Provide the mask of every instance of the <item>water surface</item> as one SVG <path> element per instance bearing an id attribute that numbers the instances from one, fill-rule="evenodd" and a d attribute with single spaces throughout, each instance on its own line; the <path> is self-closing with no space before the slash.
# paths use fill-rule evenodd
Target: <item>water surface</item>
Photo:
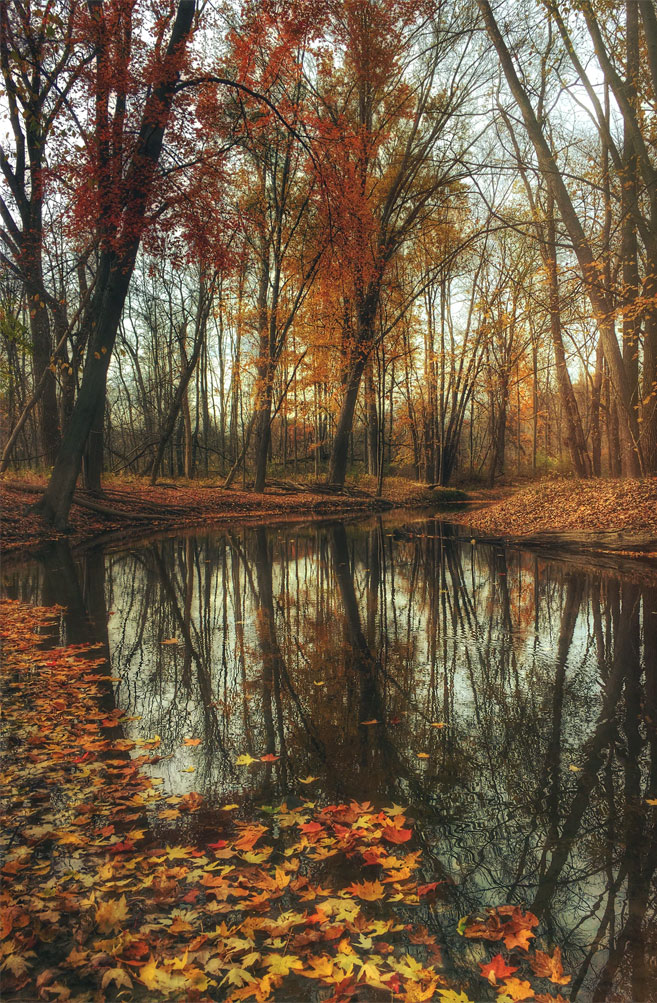
<path id="1" fill-rule="evenodd" d="M 432 517 L 397 525 L 383 521 L 247 528 L 158 539 L 118 552 L 89 551 L 75 562 L 64 543 L 41 560 L 5 570 L 4 591 L 15 597 L 67 607 L 60 624 L 61 641 L 101 641 L 110 655 L 114 684 L 106 699 L 127 711 L 122 733 L 129 738 L 160 736 L 164 761 L 152 768 L 170 793 L 200 791 L 211 806 L 237 802 L 245 818 L 259 807 L 311 796 L 319 803 L 359 799 L 407 806 L 424 852 L 426 879 L 446 882 L 426 921 L 441 941 L 448 970 L 473 969 L 473 949 L 454 934 L 457 919 L 488 904 L 522 903 L 536 913 L 549 943 L 562 945 L 573 983 L 562 991 L 571 999 L 657 1001 L 657 914 L 654 877 L 657 864 L 657 810 L 646 801 L 657 796 L 657 589 L 618 571 L 471 542 Z M 243 753 L 279 755 L 274 762 L 239 768 L 234 760 Z M 202 814 L 185 823 L 184 838 L 204 837 L 188 828 L 210 824 Z M 199 746 L 182 745 L 189 736 L 201 739 Z"/>

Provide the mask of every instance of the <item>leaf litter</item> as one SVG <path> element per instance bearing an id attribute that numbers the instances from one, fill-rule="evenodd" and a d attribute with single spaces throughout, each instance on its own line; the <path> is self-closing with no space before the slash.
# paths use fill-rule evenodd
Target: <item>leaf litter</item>
<path id="1" fill-rule="evenodd" d="M 537 990 L 536 984 L 566 986 L 560 951 L 531 950 L 537 918 L 517 906 L 505 905 L 459 921 L 459 934 L 496 945 L 494 958 L 471 975 L 476 988 L 454 989 L 447 984 L 437 940 L 420 922 L 408 923 L 408 912 L 434 900 L 440 881 L 422 883 L 422 851 L 412 847 L 413 828 L 400 805 L 379 809 L 366 802 L 322 806 L 310 801 L 273 808 L 266 823 L 234 817 L 236 804 L 225 804 L 216 841 L 203 845 L 175 845 L 162 838 L 163 823 L 193 815 L 205 805 L 199 792 L 168 797 L 142 767 L 152 764 L 160 736 L 136 742 L 121 736 L 122 710 L 113 707 L 108 667 L 93 646 L 45 647 L 42 643 L 59 612 L 6 600 L 1 602 L 2 629 L 3 746 L 0 767 L 5 795 L 1 814 L 0 971 L 4 1001 L 32 999 L 103 1003 L 107 1000 L 275 1000 L 280 991 L 304 1000 L 319 987 L 328 1001 L 350 1001 L 367 985 L 371 997 L 413 1003 L 434 999 L 449 1003 L 469 1003 L 471 991 L 481 998 L 481 986 L 497 990 L 499 1003 L 527 999 L 557 1003 L 564 997 Z M 335 876 L 354 864 L 362 880 L 335 884 L 327 876 L 327 859 Z"/>

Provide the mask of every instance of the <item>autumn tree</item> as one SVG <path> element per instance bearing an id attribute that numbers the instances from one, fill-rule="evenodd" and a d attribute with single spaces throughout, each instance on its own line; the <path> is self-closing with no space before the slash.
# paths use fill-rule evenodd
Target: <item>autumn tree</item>
<path id="1" fill-rule="evenodd" d="M 0 0 L 0 59 L 8 114 L 10 145 L 0 147 L 0 168 L 5 190 L 0 194 L 1 240 L 0 262 L 20 278 L 26 292 L 32 352 L 33 383 L 41 386 L 38 405 L 39 435 L 43 462 L 48 466 L 54 464 L 60 442 L 60 427 L 54 370 L 51 364 L 53 345 L 51 314 L 62 329 L 67 324 L 64 306 L 47 274 L 44 258 L 45 231 L 44 208 L 48 192 L 52 185 L 52 153 L 50 164 L 47 153 L 53 142 L 63 143 L 69 156 L 73 155 L 67 136 L 69 126 L 75 128 L 75 117 L 69 114 L 69 105 L 92 57 L 90 45 L 81 43 L 87 7 L 78 0 L 69 0 L 61 5 L 46 4 L 41 8 L 8 0 Z"/>
<path id="2" fill-rule="evenodd" d="M 138 27 L 136 5 L 117 1 L 110 6 L 91 5 L 85 27 L 95 52 L 94 106 L 89 151 L 92 186 L 85 180 L 92 202 L 82 210 L 97 217 L 99 256 L 95 287 L 84 321 L 88 331 L 85 363 L 77 399 L 63 438 L 48 487 L 37 509 L 45 519 L 59 527 L 65 526 L 87 439 L 97 413 L 99 401 L 104 400 L 107 371 L 141 238 L 146 223 L 165 131 L 183 63 L 186 42 L 193 27 L 195 0 L 178 0 L 173 17 L 165 16 L 154 21 L 154 47 L 146 57 L 147 75 L 134 57 L 133 48 L 142 46 L 142 40 L 132 37 Z M 141 102 L 131 100 L 137 88 Z"/>
<path id="3" fill-rule="evenodd" d="M 339 61 L 326 54 L 318 68 L 317 83 L 318 94 L 319 172 L 324 196 L 323 209 L 331 241 L 331 253 L 323 263 L 341 296 L 342 399 L 333 440 L 328 476 L 329 484 L 343 486 L 347 465 L 349 441 L 361 379 L 376 341 L 376 321 L 385 274 L 395 256 L 428 215 L 450 202 L 459 173 L 458 152 L 465 141 L 460 117 L 473 85 L 474 69 L 463 60 L 469 33 L 467 11 L 456 14 L 447 4 L 385 0 L 370 0 L 366 3 L 347 1 L 336 7 L 330 29 L 341 54 Z"/>

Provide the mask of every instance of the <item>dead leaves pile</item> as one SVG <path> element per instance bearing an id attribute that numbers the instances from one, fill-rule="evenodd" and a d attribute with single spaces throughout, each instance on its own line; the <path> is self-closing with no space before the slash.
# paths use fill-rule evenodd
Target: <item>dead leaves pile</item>
<path id="1" fill-rule="evenodd" d="M 262 822 L 232 820 L 227 810 L 214 841 L 202 846 L 168 844 L 165 831 L 173 816 L 183 822 L 204 806 L 199 793 L 167 798 L 141 768 L 156 761 L 157 740 L 137 746 L 121 736 L 121 711 L 113 707 L 111 682 L 93 649 L 76 647 L 42 649 L 40 632 L 52 622 L 56 612 L 4 601 L 0 606 L 4 652 L 2 668 L 4 732 L 2 779 L 7 798 L 2 808 L 0 846 L 3 851 L 0 935 L 0 965 L 4 999 L 70 1000 L 85 1003 L 118 999 L 177 1000 L 274 1000 L 277 989 L 303 1000 L 321 989 L 327 1000 L 348 1001 L 362 988 L 408 1003 L 437 999 L 447 1003 L 467 1003 L 467 995 L 448 988 L 440 969 L 440 951 L 433 935 L 419 923 L 420 908 L 435 898 L 438 882 L 420 883 L 421 852 L 409 847 L 413 834 L 399 805 L 378 811 L 369 804 L 279 806 Z M 516 955 L 526 954 L 535 976 L 566 983 L 557 950 L 552 956 L 527 950 L 534 923 L 510 906 L 463 924 L 464 936 L 504 942 L 513 964 L 494 959 L 481 975 L 500 992 L 499 1001 L 554 998 L 535 994 L 528 981 L 507 977 L 517 971 Z"/>
<path id="2" fill-rule="evenodd" d="M 449 517 L 452 521 L 465 524 L 482 533 L 518 537 L 548 533 L 589 532 L 607 532 L 611 531 L 657 535 L 657 477 L 638 479 L 629 478 L 581 481 L 569 478 L 550 478 L 521 489 L 509 497 L 484 508 L 455 513 Z"/>

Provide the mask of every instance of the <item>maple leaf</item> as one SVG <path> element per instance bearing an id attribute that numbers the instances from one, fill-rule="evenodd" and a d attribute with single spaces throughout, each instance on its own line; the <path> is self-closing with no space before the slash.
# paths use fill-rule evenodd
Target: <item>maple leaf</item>
<path id="1" fill-rule="evenodd" d="M 505 979 L 503 985 L 499 991 L 504 993 L 515 1002 L 535 998 L 535 992 L 528 981 L 522 981 L 516 978 Z"/>
<path id="2" fill-rule="evenodd" d="M 197 791 L 193 791 L 188 794 L 183 796 L 180 800 L 180 808 L 193 812 L 197 811 L 203 803 L 203 798 Z"/>
<path id="3" fill-rule="evenodd" d="M 418 896 L 421 897 L 429 895 L 435 891 L 443 882 L 441 881 L 437 881 L 422 885 L 418 885 L 417 890 Z"/>
<path id="4" fill-rule="evenodd" d="M 561 993 L 558 993 L 556 997 L 550 994 L 546 993 L 536 993 L 535 997 L 536 1003 L 568 1003 L 568 1001 L 563 997 Z"/>
<path id="5" fill-rule="evenodd" d="M 304 968 L 303 960 L 293 955 L 282 955 L 274 953 L 267 956 L 262 961 L 269 970 L 271 974 L 276 974 L 286 976 L 292 971 L 298 971 Z"/>
<path id="6" fill-rule="evenodd" d="M 183 740 L 183 745 L 193 747 L 197 746 L 201 744 L 201 738 L 187 738 Z"/>
<path id="7" fill-rule="evenodd" d="M 247 753 L 248 754 L 243 754 L 237 757 L 236 761 L 236 765 L 240 766 L 245 765 L 247 766 L 259 761 L 257 758 L 253 757 Z"/>
<path id="8" fill-rule="evenodd" d="M 473 1003 L 463 991 L 459 993 L 451 989 L 438 989 L 437 991 L 443 1003 Z"/>
<path id="9" fill-rule="evenodd" d="M 18 954 L 12 953 L 5 958 L 0 967 L 1 971 L 8 971 L 18 980 L 23 978 L 28 972 L 30 964 L 24 956 Z"/>
<path id="10" fill-rule="evenodd" d="M 360 883 L 355 882 L 348 886 L 346 890 L 357 896 L 357 897 L 366 901 L 377 901 L 384 897 L 385 891 L 384 886 L 377 880 L 372 882 L 364 881 Z"/>
<path id="11" fill-rule="evenodd" d="M 422 752 L 420 752 L 416 754 L 418 759 L 429 759 L 430 757 L 428 753 Z"/>
<path id="12" fill-rule="evenodd" d="M 388 988 L 382 977 L 382 973 L 374 962 L 370 960 L 360 961 L 360 966 L 357 977 L 359 982 L 363 982 L 370 986 L 375 988 L 386 989 Z"/>
<path id="13" fill-rule="evenodd" d="M 528 951 L 530 946 L 529 940 L 535 936 L 532 931 L 524 928 L 512 930 L 504 935 L 504 943 L 508 950 L 512 950 L 518 948 Z"/>
<path id="14" fill-rule="evenodd" d="M 95 918 L 96 924 L 101 932 L 106 933 L 118 928 L 122 926 L 128 918 L 129 912 L 125 895 L 118 899 L 108 900 L 100 903 L 96 909 Z"/>
<path id="15" fill-rule="evenodd" d="M 308 967 L 303 970 L 304 977 L 314 979 L 324 979 L 328 978 L 332 975 L 334 968 L 334 961 L 326 955 L 316 957 L 310 957 L 308 960 Z"/>
<path id="16" fill-rule="evenodd" d="M 300 783 L 306 784 L 310 784 L 318 780 L 319 778 L 315 776 L 309 775 L 304 778 L 298 778 Z"/>
<path id="17" fill-rule="evenodd" d="M 496 985 L 498 979 L 511 975 L 518 970 L 517 967 L 509 966 L 503 956 L 498 953 L 486 964 L 480 964 L 481 975 L 489 981 L 491 985 Z"/>
<path id="18" fill-rule="evenodd" d="M 268 753 L 260 757 L 260 762 L 274 762 L 279 760 L 279 756 L 272 753 Z"/>
<path id="19" fill-rule="evenodd" d="M 299 827 L 300 831 L 308 834 L 312 834 L 317 833 L 323 831 L 323 826 L 319 823 L 315 821 L 310 822 L 302 824 Z"/>
<path id="20" fill-rule="evenodd" d="M 571 979 L 571 975 L 564 975 L 561 953 L 561 949 L 556 945 L 552 956 L 545 952 L 536 949 L 534 956 L 530 960 L 530 965 L 535 975 L 539 977 L 548 978 L 552 983 L 563 985 L 567 984 Z"/>
<path id="21" fill-rule="evenodd" d="M 397 828 L 393 826 L 385 826 L 382 831 L 383 838 L 389 842 L 399 844 L 408 841 L 412 835 L 412 830 L 405 828 Z"/>
<path id="22" fill-rule="evenodd" d="M 104 972 L 101 984 L 102 989 L 107 989 L 111 982 L 115 983 L 117 989 L 123 987 L 131 989 L 133 984 L 129 974 L 121 968 L 109 968 Z"/>

